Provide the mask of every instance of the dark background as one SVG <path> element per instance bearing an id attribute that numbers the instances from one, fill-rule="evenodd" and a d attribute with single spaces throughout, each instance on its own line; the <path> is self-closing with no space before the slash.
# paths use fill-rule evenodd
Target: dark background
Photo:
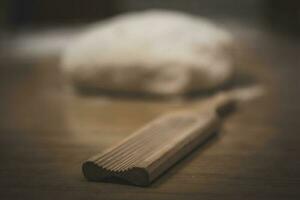
<path id="1" fill-rule="evenodd" d="M 222 1 L 216 0 L 163 0 L 165 1 L 157 0 L 148 1 L 146 0 L 106 0 L 102 1 L 96 0 L 89 0 L 87 1 L 77 0 L 2 0 L 0 5 L 1 23 L 7 28 L 18 28 L 26 26 L 43 26 L 50 25 L 82 23 L 98 20 L 104 18 L 123 12 L 153 8 L 159 8 L 174 9 L 201 15 L 202 16 L 217 18 L 230 18 L 236 20 L 241 20 L 253 23 L 259 23 L 273 29 L 291 33 L 299 33 L 300 19 L 300 2 L 295 0 L 231 0 Z"/>

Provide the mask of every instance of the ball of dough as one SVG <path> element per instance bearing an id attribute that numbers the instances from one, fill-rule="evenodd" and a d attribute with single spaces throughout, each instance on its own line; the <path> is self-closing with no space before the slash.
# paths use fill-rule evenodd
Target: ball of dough
<path id="1" fill-rule="evenodd" d="M 227 32 L 206 20 L 186 14 L 174 11 L 153 10 L 121 15 L 97 24 L 92 25 L 88 30 L 68 45 L 65 50 L 62 57 L 62 66 L 64 74 L 71 79 L 74 85 L 107 91 L 140 93 L 158 95 L 179 95 L 191 92 L 212 89 L 220 86 L 231 77 L 233 70 L 232 48 L 233 44 L 232 36 Z"/>

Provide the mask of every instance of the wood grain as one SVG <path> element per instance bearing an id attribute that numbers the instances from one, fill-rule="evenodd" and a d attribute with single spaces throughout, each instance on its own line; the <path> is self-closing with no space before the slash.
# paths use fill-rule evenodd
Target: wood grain
<path id="1" fill-rule="evenodd" d="M 177 112 L 165 115 L 151 122 L 127 138 L 118 145 L 114 147 L 110 150 L 102 154 L 93 157 L 83 164 L 83 173 L 88 180 L 97 181 L 102 181 L 112 177 L 119 178 L 136 185 L 145 186 L 149 184 L 171 166 L 201 143 L 203 143 L 206 139 L 217 131 L 219 127 L 219 118 L 215 113 L 213 107 L 211 113 L 200 113 L 189 111 L 185 111 Z"/>
<path id="2" fill-rule="evenodd" d="M 104 152 L 94 156 L 87 161 L 83 163 L 82 169 L 85 177 L 91 181 L 106 181 L 112 179 L 121 179 L 128 183 L 140 186 L 147 186 L 165 171 L 197 147 L 215 134 L 219 130 L 221 122 L 227 112 L 239 101 L 238 97 L 244 92 L 249 93 L 249 88 L 245 88 L 235 92 L 232 91 L 220 93 L 207 98 L 199 103 L 193 108 L 182 110 L 172 112 L 159 117 L 151 122 L 147 124 L 115 146 Z"/>

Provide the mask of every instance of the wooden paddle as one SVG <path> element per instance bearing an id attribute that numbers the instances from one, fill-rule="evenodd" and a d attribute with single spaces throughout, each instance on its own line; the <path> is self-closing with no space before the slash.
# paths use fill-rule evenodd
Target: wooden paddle
<path id="1" fill-rule="evenodd" d="M 89 159 L 88 161 L 84 162 L 82 167 L 84 176 L 91 181 L 106 181 L 112 178 L 118 178 L 124 180 L 129 183 L 140 186 L 147 186 L 166 170 L 198 146 L 214 135 L 220 127 L 222 121 L 228 112 L 240 102 L 248 100 L 261 94 L 261 88 L 255 87 L 250 88 L 238 89 L 220 93 L 211 97 L 207 98 L 191 108 L 166 114 L 149 123 L 118 144 L 104 152 Z"/>

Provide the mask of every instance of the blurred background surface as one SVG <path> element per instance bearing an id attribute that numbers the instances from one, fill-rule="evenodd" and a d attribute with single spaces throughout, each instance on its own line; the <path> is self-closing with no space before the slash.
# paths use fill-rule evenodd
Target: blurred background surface
<path id="1" fill-rule="evenodd" d="M 300 5 L 299 1 L 291 0 L 243 0 L 245 1 L 231 0 L 222 1 L 214 0 L 188 0 L 184 1 L 178 0 L 168 0 L 162 1 L 154 0 L 150 1 L 138 0 L 106 0 L 102 1 L 92 0 L 86 2 L 79 0 L 46 0 L 42 1 L 36 0 L 2 0 L 0 3 L 0 40 L 2 44 L 0 47 L 5 47 L 6 55 L 11 47 L 14 54 L 23 54 L 26 56 L 58 55 L 61 48 L 66 45 L 73 35 L 79 32 L 85 25 L 92 22 L 96 22 L 115 15 L 126 12 L 156 8 L 161 9 L 170 9 L 177 10 L 209 18 L 220 24 L 226 24 L 227 28 L 232 30 L 232 26 L 243 25 L 247 29 L 255 27 L 261 30 L 269 32 L 298 40 L 300 23 Z"/>
<path id="2" fill-rule="evenodd" d="M 299 13 L 300 5 L 299 1 L 291 0 L 243 0 L 245 1 L 231 0 L 222 1 L 214 0 L 188 0 L 184 1 L 178 0 L 167 0 L 163 1 L 155 0 L 150 1 L 142 0 L 106 0 L 102 1 L 92 0 L 86 2 L 79 0 L 46 0 L 42 1 L 34 0 L 2 0 L 0 5 L 1 9 L 0 13 L 2 25 L 11 28 L 18 28 L 30 25 L 37 25 L 41 26 L 52 25 L 64 25 L 67 23 L 81 23 L 94 21 L 109 17 L 119 13 L 154 8 L 173 9 L 208 17 L 219 18 L 229 18 L 233 20 L 244 20 L 257 23 L 262 23 L 270 25 L 270 27 L 292 32 L 299 31 L 299 26 L 300 20 Z"/>

